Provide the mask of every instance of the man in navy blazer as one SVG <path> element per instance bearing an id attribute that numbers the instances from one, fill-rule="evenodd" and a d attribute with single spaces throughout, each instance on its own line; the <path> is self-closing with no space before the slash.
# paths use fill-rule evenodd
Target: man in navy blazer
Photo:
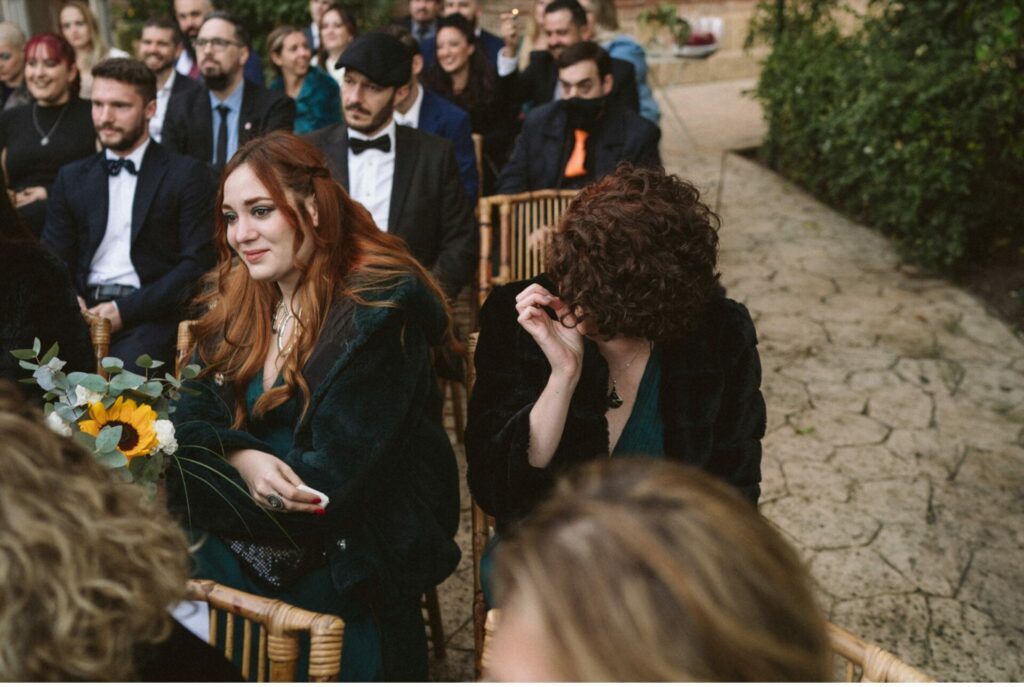
<path id="1" fill-rule="evenodd" d="M 491 64 L 497 66 L 497 57 L 504 45 L 502 38 L 480 27 L 480 17 L 482 10 L 479 0 L 444 0 L 443 13 L 446 16 L 457 13 L 461 14 L 468 20 L 475 30 L 478 48 L 481 49 Z M 421 42 L 421 46 L 424 59 L 424 66 L 429 67 L 436 62 L 436 35 Z"/>
<path id="2" fill-rule="evenodd" d="M 411 72 L 408 95 L 396 102 L 394 115 L 396 123 L 447 139 L 453 143 L 461 180 L 471 204 L 475 206 L 479 191 L 480 182 L 469 114 L 462 109 L 419 83 L 419 76 L 423 69 L 423 59 L 418 43 L 407 29 L 393 24 L 382 31 L 398 38 L 411 54 Z"/>
<path id="3" fill-rule="evenodd" d="M 214 190 L 204 165 L 197 160 L 172 154 L 148 136 L 148 119 L 156 110 L 154 74 L 141 62 L 126 58 L 110 58 L 93 67 L 92 120 L 105 151 L 62 167 L 52 188 L 42 242 L 68 267 L 82 308 L 112 321 L 111 355 L 122 359 L 128 368 L 137 370 L 135 360 L 144 353 L 170 364 L 174 359 L 176 328 L 188 299 L 201 276 L 214 265 L 215 255 L 212 243 Z"/>
<path id="4" fill-rule="evenodd" d="M 394 21 L 393 25 L 402 27 L 409 31 L 415 40 L 420 43 L 425 40 L 435 38 L 437 29 L 437 21 L 442 9 L 442 0 L 409 0 L 408 5 L 410 14 Z"/>

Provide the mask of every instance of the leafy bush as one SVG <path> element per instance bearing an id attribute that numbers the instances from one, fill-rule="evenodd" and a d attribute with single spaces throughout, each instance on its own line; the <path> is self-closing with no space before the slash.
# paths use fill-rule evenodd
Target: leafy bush
<path id="1" fill-rule="evenodd" d="M 755 92 L 764 109 L 768 130 L 762 153 L 769 163 L 832 204 L 895 237 L 911 257 L 931 266 L 956 267 L 990 244 L 1024 240 L 1024 14 L 1020 0 L 866 0 L 867 10 L 862 16 L 838 0 L 788 0 L 781 23 L 774 0 L 760 5 L 749 40 L 766 40 L 772 45 Z"/>

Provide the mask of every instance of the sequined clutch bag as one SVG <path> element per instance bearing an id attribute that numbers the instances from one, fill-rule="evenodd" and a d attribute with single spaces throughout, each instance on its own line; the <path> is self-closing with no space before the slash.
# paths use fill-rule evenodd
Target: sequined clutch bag
<path id="1" fill-rule="evenodd" d="M 322 548 L 277 546 L 227 538 L 221 538 L 246 572 L 269 585 L 278 589 L 288 586 L 310 571 L 326 563 L 326 557 Z"/>

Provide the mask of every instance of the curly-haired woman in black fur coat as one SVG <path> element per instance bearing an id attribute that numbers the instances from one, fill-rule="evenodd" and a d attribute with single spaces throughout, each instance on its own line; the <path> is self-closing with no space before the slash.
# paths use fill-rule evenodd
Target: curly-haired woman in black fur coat
<path id="1" fill-rule="evenodd" d="M 0 193 L 0 377 L 15 381 L 29 375 L 8 352 L 13 349 L 30 348 L 36 336 L 47 347 L 57 341 L 60 345 L 60 358 L 66 362 L 65 371 L 92 371 L 94 363 L 88 329 L 80 312 L 69 274 L 63 265 L 39 245 L 32 233 L 22 224 L 6 193 Z M 41 396 L 41 390 L 33 386 L 35 396 Z"/>
<path id="2" fill-rule="evenodd" d="M 499 531 L 528 512 L 547 493 L 558 473 L 572 465 L 610 455 L 663 456 L 699 467 L 729 483 L 755 505 L 760 493 L 761 440 L 766 420 L 754 326 L 744 306 L 722 296 L 716 271 L 718 218 L 700 199 L 696 187 L 662 171 L 622 164 L 615 173 L 582 190 L 566 212 L 550 244 L 546 276 L 497 288 L 482 308 L 476 363 L 477 378 L 466 431 L 469 488 L 477 502 L 498 519 Z"/>

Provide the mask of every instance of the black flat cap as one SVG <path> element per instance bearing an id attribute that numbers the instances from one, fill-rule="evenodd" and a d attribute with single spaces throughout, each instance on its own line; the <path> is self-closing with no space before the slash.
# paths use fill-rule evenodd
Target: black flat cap
<path id="1" fill-rule="evenodd" d="M 356 38 L 346 49 L 335 65 L 336 69 L 344 68 L 351 69 L 364 75 L 371 81 L 383 87 L 398 87 L 408 83 L 411 76 L 411 53 L 397 38 L 381 32 L 370 32 Z"/>

